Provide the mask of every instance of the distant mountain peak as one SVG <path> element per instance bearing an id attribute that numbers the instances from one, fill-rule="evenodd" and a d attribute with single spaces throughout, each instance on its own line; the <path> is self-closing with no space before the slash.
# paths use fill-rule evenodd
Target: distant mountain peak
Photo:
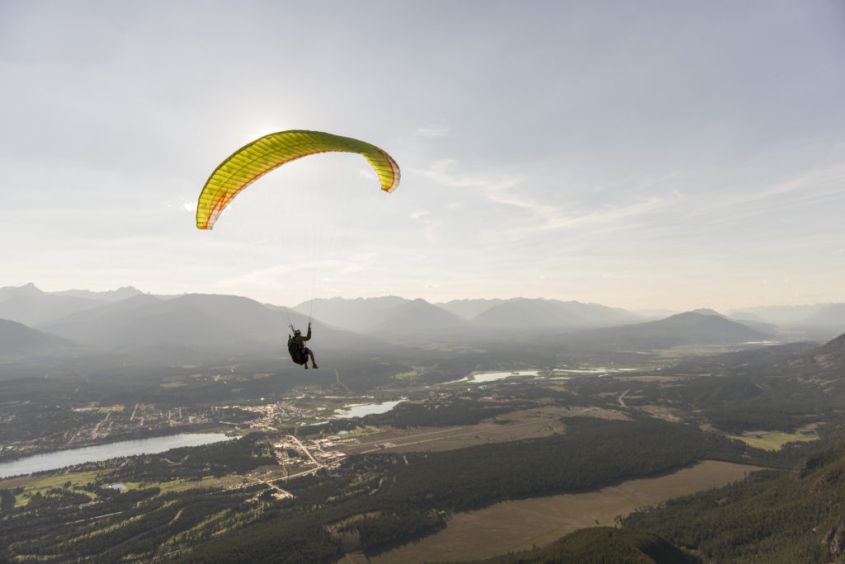
<path id="1" fill-rule="evenodd" d="M 112 302 L 119 301 L 145 294 L 142 291 L 132 286 L 123 286 L 115 290 L 95 291 L 84 289 L 72 289 L 53 293 L 56 295 Z"/>
<path id="2" fill-rule="evenodd" d="M 466 320 L 470 320 L 487 310 L 501 303 L 506 300 L 497 299 L 462 299 L 452 300 L 448 302 L 434 304 Z"/>
<path id="3" fill-rule="evenodd" d="M 629 325 L 595 330 L 584 334 L 581 341 L 589 344 L 603 343 L 606 347 L 609 343 L 616 347 L 625 347 L 631 350 L 651 350 L 668 348 L 682 345 L 697 344 L 718 345 L 735 344 L 768 339 L 770 335 L 734 321 L 722 316 L 691 311 L 670 316 L 664 319 Z"/>
<path id="4" fill-rule="evenodd" d="M 9 286 L 0 288 L 0 294 L 8 294 L 18 296 L 32 296 L 44 294 L 45 293 L 32 282 L 19 286 Z"/>
<path id="5" fill-rule="evenodd" d="M 710 308 L 699 308 L 692 311 L 688 313 L 695 313 L 703 315 L 708 315 L 715 316 L 724 317 L 722 314 Z"/>
<path id="6" fill-rule="evenodd" d="M 502 301 L 483 311 L 472 319 L 478 324 L 489 327 L 503 327 L 529 329 L 556 327 L 582 328 L 614 325 L 634 322 L 639 320 L 636 316 L 624 310 L 607 307 L 602 305 L 570 301 L 565 302 L 542 298 L 520 298 Z"/>

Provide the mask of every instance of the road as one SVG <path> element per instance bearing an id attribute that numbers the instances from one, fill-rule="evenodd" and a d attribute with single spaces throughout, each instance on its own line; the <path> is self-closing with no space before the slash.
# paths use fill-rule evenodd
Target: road
<path id="1" fill-rule="evenodd" d="M 298 438 L 292 435 L 287 435 L 287 439 L 288 438 L 297 444 L 302 451 L 306 454 L 313 464 L 317 465 L 318 469 L 322 468 L 325 466 L 317 461 L 306 447 L 300 442 Z"/>

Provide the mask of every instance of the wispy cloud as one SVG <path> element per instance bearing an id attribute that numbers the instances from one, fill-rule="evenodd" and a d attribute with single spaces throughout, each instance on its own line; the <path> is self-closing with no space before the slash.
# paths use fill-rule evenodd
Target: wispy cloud
<path id="1" fill-rule="evenodd" d="M 415 130 L 415 134 L 420 137 L 437 138 L 448 136 L 451 132 L 451 127 L 439 125 L 431 125 L 429 126 L 423 126 L 419 127 Z"/>
<path id="2" fill-rule="evenodd" d="M 620 205 L 607 205 L 594 210 L 566 210 L 559 208 L 554 208 L 552 212 L 540 215 L 544 222 L 523 231 L 526 232 L 537 232 L 569 229 L 600 225 L 613 225 L 616 230 L 623 229 L 632 225 L 631 220 L 659 212 L 677 204 L 682 198 L 676 195 L 672 197 L 659 197 L 655 196 L 639 199 L 633 202 Z"/>
<path id="3" fill-rule="evenodd" d="M 418 221 L 424 219 L 429 216 L 430 216 L 430 212 L 427 210 L 415 210 L 409 214 L 409 218 L 415 221 Z"/>
<path id="4" fill-rule="evenodd" d="M 428 169 L 415 169 L 413 172 L 447 187 L 472 189 L 483 196 L 490 203 L 508 207 L 524 212 L 525 220 L 522 225 L 505 230 L 498 228 L 499 232 L 518 236 L 547 231 L 570 229 L 602 224 L 615 223 L 618 228 L 624 228 L 625 221 L 641 216 L 654 213 L 676 204 L 683 198 L 679 195 L 638 197 L 635 201 L 617 204 L 607 203 L 597 207 L 588 209 L 573 203 L 562 205 L 538 200 L 519 192 L 525 182 L 525 178 L 514 176 L 497 176 L 487 177 L 458 174 L 458 162 L 452 160 L 443 160 L 434 162 Z"/>
<path id="5" fill-rule="evenodd" d="M 458 172 L 458 161 L 451 159 L 441 159 L 432 163 L 428 168 L 421 169 L 417 168 L 411 169 L 412 173 L 422 176 L 440 185 L 453 188 L 465 188 L 494 191 L 514 187 L 520 183 L 521 178 L 513 176 L 502 176 L 490 177 L 466 175 Z"/>
<path id="6" fill-rule="evenodd" d="M 828 199 L 845 197 L 845 163 L 822 166 L 807 170 L 784 180 L 762 188 L 743 186 L 732 187 L 730 191 L 722 190 L 722 194 L 714 197 L 714 190 L 709 190 L 707 194 L 692 198 L 686 209 L 688 215 L 707 215 L 715 222 L 722 223 L 744 219 L 750 216 L 755 216 L 817 203 Z"/>

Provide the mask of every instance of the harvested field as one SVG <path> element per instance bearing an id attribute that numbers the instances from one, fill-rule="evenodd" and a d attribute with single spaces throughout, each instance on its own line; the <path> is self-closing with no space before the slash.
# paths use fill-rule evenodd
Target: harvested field
<path id="1" fill-rule="evenodd" d="M 613 526 L 615 516 L 624 516 L 640 507 L 654 505 L 671 498 L 721 486 L 739 480 L 760 467 L 715 461 L 706 461 L 665 476 L 632 480 L 593 492 L 561 495 L 504 502 L 476 511 L 455 514 L 448 522 L 447 528 L 417 542 L 404 545 L 370 560 L 382 564 L 431 561 L 464 560 L 488 558 L 514 551 L 548 544 L 574 530 L 597 525 Z"/>

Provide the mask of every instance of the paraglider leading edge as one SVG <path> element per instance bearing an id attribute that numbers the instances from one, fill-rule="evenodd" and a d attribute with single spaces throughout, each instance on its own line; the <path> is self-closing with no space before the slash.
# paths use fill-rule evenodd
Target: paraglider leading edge
<path id="1" fill-rule="evenodd" d="M 298 130 L 289 130 L 266 135 L 238 149 L 227 158 L 211 173 L 199 196 L 196 214 L 197 229 L 211 229 L 222 211 L 238 193 L 263 175 L 284 164 L 306 156 L 327 152 L 348 152 L 361 154 L 370 164 L 377 174 L 383 191 L 392 192 L 399 185 L 400 171 L 398 164 L 388 153 L 372 144 L 356 139 L 318 131 Z"/>

